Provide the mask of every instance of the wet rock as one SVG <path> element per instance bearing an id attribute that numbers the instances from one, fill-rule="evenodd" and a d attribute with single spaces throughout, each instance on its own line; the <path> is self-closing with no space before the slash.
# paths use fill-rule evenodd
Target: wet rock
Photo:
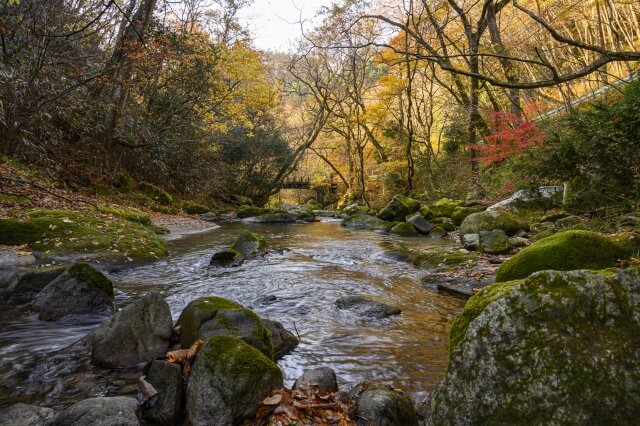
<path id="1" fill-rule="evenodd" d="M 544 271 L 536 273 L 525 279 L 495 284 L 487 287 L 468 301 L 462 314 L 455 319 L 450 334 L 450 358 L 448 372 L 431 397 L 426 418 L 427 425 L 479 425 L 490 419 L 498 423 L 521 424 L 635 424 L 640 410 L 640 359 L 637 355 L 640 348 L 640 269 L 636 268 L 615 275 L 581 271 Z"/>
<path id="2" fill-rule="evenodd" d="M 529 224 L 519 217 L 510 213 L 502 211 L 487 211 L 485 212 L 473 213 L 464 219 L 460 227 L 460 236 L 477 233 L 481 231 L 492 231 L 496 229 L 502 230 L 509 236 L 515 235 L 518 231 L 522 230 L 529 231 Z"/>
<path id="3" fill-rule="evenodd" d="M 227 336 L 216 336 L 209 339 L 197 355 L 187 388 L 187 420 L 193 425 L 223 425 L 240 424 L 242 420 L 254 416 L 258 405 L 272 390 L 281 388 L 283 384 L 282 373 L 275 363 L 259 351 L 238 338 Z"/>
<path id="4" fill-rule="evenodd" d="M 615 266 L 619 260 L 631 258 L 640 248 L 640 238 L 635 234 L 623 234 L 613 237 L 589 231 L 576 230 L 560 232 L 537 241 L 524 249 L 503 263 L 496 272 L 496 281 L 506 281 L 523 278 L 534 272 L 549 269 L 562 271 L 580 269 L 600 269 Z"/>
<path id="5" fill-rule="evenodd" d="M 271 335 L 258 316 L 252 311 L 234 302 L 220 297 L 210 296 L 199 298 L 191 302 L 182 312 L 176 324 L 181 327 L 180 343 L 184 348 L 188 348 L 198 339 L 205 341 L 214 336 L 224 335 L 237 337 L 260 351 L 272 360 L 274 356 L 274 349 Z"/>
<path id="6" fill-rule="evenodd" d="M 474 292 L 473 292 L 472 288 L 460 285 L 452 284 L 440 283 L 442 284 L 437 284 L 437 291 L 452 294 L 467 299 L 473 296 Z"/>
<path id="7" fill-rule="evenodd" d="M 240 235 L 232 247 L 235 250 L 241 253 L 246 258 L 250 258 L 258 256 L 263 256 L 266 254 L 267 246 L 266 240 L 258 235 L 246 230 L 240 234 Z"/>
<path id="8" fill-rule="evenodd" d="M 141 298 L 126 306 L 115 314 L 91 333 L 91 360 L 94 365 L 107 368 L 130 366 L 145 362 L 164 356 L 168 349 L 173 327 L 171 313 L 169 307 L 161 294 L 156 291 L 151 291 Z"/>
<path id="9" fill-rule="evenodd" d="M 412 215 L 406 217 L 406 221 L 410 224 L 419 232 L 423 234 L 429 234 L 433 227 L 433 224 L 425 219 L 420 213 L 416 213 Z"/>
<path id="10" fill-rule="evenodd" d="M 407 250 L 400 249 L 397 249 L 393 250 L 389 250 L 384 252 L 383 254 L 384 258 L 394 261 L 404 262 L 409 260 L 411 256 L 411 252 Z"/>
<path id="11" fill-rule="evenodd" d="M 183 392 L 183 378 L 181 368 L 178 364 L 174 364 L 156 360 L 146 365 L 144 373 L 146 376 L 145 380 L 151 384 L 159 393 L 159 398 L 156 404 L 150 409 L 143 409 L 144 418 L 156 423 L 163 425 L 173 425 L 177 423 L 182 410 Z"/>
<path id="12" fill-rule="evenodd" d="M 405 237 L 411 237 L 418 236 L 418 233 L 416 229 L 412 224 L 405 222 L 400 222 L 392 227 L 389 233 Z"/>
<path id="13" fill-rule="evenodd" d="M 286 213 L 269 213 L 258 216 L 249 218 L 245 221 L 252 223 L 293 223 L 297 220 L 293 215 Z"/>
<path id="14" fill-rule="evenodd" d="M 444 238 L 442 237 L 446 236 L 447 232 L 442 226 L 438 225 L 439 226 L 436 226 L 431 230 L 430 235 L 433 238 Z"/>
<path id="15" fill-rule="evenodd" d="M 271 334 L 274 354 L 274 359 L 278 360 L 293 350 L 299 344 L 300 340 L 292 333 L 284 328 L 282 323 L 263 318 L 262 322 Z"/>
<path id="16" fill-rule="evenodd" d="M 511 237 L 513 238 L 509 238 L 509 240 L 510 244 L 514 247 L 523 247 L 527 246 L 530 242 L 530 240 L 526 238 L 520 237 Z"/>
<path id="17" fill-rule="evenodd" d="M 371 229 L 379 225 L 386 223 L 382 220 L 374 216 L 369 215 L 365 213 L 356 213 L 349 216 L 343 220 L 341 226 L 354 229 Z"/>
<path id="18" fill-rule="evenodd" d="M 335 371 L 328 367 L 321 367 L 319 368 L 305 370 L 302 376 L 296 380 L 293 386 L 294 389 L 307 389 L 318 390 L 324 392 L 338 392 L 338 386 Z"/>
<path id="19" fill-rule="evenodd" d="M 379 319 L 401 314 L 401 310 L 397 307 L 373 300 L 367 298 L 363 296 L 345 296 L 336 300 L 336 306 L 340 309 L 348 309 L 362 316 Z"/>
<path id="20" fill-rule="evenodd" d="M 491 231 L 480 231 L 479 234 L 480 244 L 479 248 L 482 252 L 490 254 L 503 254 L 512 250 L 513 248 L 506 234 L 503 230 L 498 229 Z"/>
<path id="21" fill-rule="evenodd" d="M 0 425 L 13 426 L 46 426 L 55 415 L 54 409 L 21 403 L 17 403 L 1 411 L 0 412 Z"/>
<path id="22" fill-rule="evenodd" d="M 228 248 L 216 253 L 212 257 L 210 261 L 210 265 L 222 267 L 238 267 L 242 265 L 245 261 L 245 257 L 238 251 L 232 248 Z"/>
<path id="23" fill-rule="evenodd" d="M 418 418 L 414 405 L 408 395 L 400 391 L 388 387 L 374 386 L 367 383 L 362 383 L 353 388 L 349 393 L 350 400 L 356 404 L 356 417 L 358 426 L 368 426 L 372 425 L 381 426 L 418 426 Z"/>
<path id="24" fill-rule="evenodd" d="M 480 243 L 480 235 L 477 233 L 469 233 L 471 234 L 466 234 L 461 237 L 462 243 L 464 248 L 471 251 L 475 251 L 479 249 Z"/>
<path id="25" fill-rule="evenodd" d="M 0 293 L 0 300 L 5 300 L 11 304 L 22 304 L 29 303 L 49 284 L 64 272 L 66 268 L 62 266 L 48 267 L 23 270 L 13 273 L 11 277 L 8 277 L 6 282 L 5 291 Z"/>
<path id="26" fill-rule="evenodd" d="M 82 263 L 76 263 L 59 275 L 42 290 L 33 301 L 32 306 L 38 313 L 41 320 L 56 320 L 71 314 L 104 314 L 113 311 L 113 287 L 111 281 L 100 272 L 88 264 Z"/>
<path id="27" fill-rule="evenodd" d="M 368 214 L 370 213 L 370 209 L 368 207 L 364 206 L 358 206 L 360 205 L 354 203 L 347 206 L 342 209 L 342 213 L 347 215 L 348 216 L 353 215 L 359 213 Z"/>
<path id="28" fill-rule="evenodd" d="M 307 222 L 311 222 L 315 221 L 315 215 L 311 207 L 296 205 L 284 204 L 280 206 L 280 209 L 293 216 L 298 220 Z"/>
<path id="29" fill-rule="evenodd" d="M 519 209 L 525 208 L 532 209 L 547 210 L 561 205 L 562 201 L 563 187 L 559 186 L 541 186 L 537 188 L 521 190 L 516 192 L 509 198 L 488 207 L 486 211 L 507 210 L 517 213 Z"/>
<path id="30" fill-rule="evenodd" d="M 278 300 L 276 296 L 274 295 L 265 295 L 256 299 L 255 302 L 258 305 L 269 305 L 274 303 Z"/>
<path id="31" fill-rule="evenodd" d="M 96 426 L 138 426 L 140 423 L 137 416 L 138 404 L 135 398 L 127 397 L 98 397 L 81 401 L 60 412 L 52 421 L 51 426 L 85 426 L 89 425 Z"/>
<path id="32" fill-rule="evenodd" d="M 405 217 L 414 213 L 420 209 L 420 202 L 400 195 L 395 195 L 389 202 L 377 215 L 378 218 L 387 221 L 403 221 Z"/>
<path id="33" fill-rule="evenodd" d="M 313 210 L 313 212 L 316 217 L 333 218 L 337 218 L 338 216 L 336 212 L 328 210 Z"/>

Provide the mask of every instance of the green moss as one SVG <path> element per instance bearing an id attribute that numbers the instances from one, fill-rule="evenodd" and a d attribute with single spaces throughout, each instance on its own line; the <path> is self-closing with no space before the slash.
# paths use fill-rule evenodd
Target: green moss
<path id="1" fill-rule="evenodd" d="M 532 236 L 532 241 L 537 241 L 546 238 L 555 234 L 555 231 L 550 229 L 545 229 L 547 230 L 543 230 Z"/>
<path id="2" fill-rule="evenodd" d="M 453 352 L 465 335 L 469 325 L 489 304 L 504 297 L 511 292 L 515 285 L 522 281 L 509 281 L 511 282 L 498 283 L 487 286 L 468 300 L 462 313 L 455 318 L 452 325 L 449 337 L 449 356 L 451 357 Z"/>
<path id="3" fill-rule="evenodd" d="M 464 219 L 471 214 L 480 212 L 477 208 L 467 207 L 456 207 L 451 214 L 451 218 L 453 222 L 456 226 L 460 226 Z"/>
<path id="4" fill-rule="evenodd" d="M 227 299 L 215 296 L 209 296 L 205 297 L 201 297 L 190 303 L 196 309 L 203 312 L 215 312 L 219 310 L 238 309 L 243 309 L 243 306 L 237 303 Z"/>
<path id="5" fill-rule="evenodd" d="M 114 181 L 113 184 L 120 192 L 125 193 L 132 192 L 135 188 L 135 183 L 134 179 L 128 176 L 122 175 L 118 175 Z"/>
<path id="6" fill-rule="evenodd" d="M 18 196 L 11 194 L 0 193 L 0 203 L 5 202 L 5 203 L 18 204 L 25 204 L 30 202 L 30 199 L 23 197 Z"/>
<path id="7" fill-rule="evenodd" d="M 76 263 L 69 268 L 67 272 L 70 276 L 81 282 L 85 282 L 102 291 L 109 296 L 114 298 L 113 285 L 111 281 L 99 271 L 88 264 L 80 262 L 82 263 Z"/>
<path id="8" fill-rule="evenodd" d="M 112 192 L 111 188 L 107 187 L 109 186 L 101 185 L 99 185 L 94 188 L 94 194 L 100 196 L 106 196 L 111 194 Z"/>
<path id="9" fill-rule="evenodd" d="M 241 205 L 237 210 L 237 214 L 238 218 L 243 218 L 259 216 L 265 213 L 265 209 L 259 207 L 248 205 Z"/>
<path id="10" fill-rule="evenodd" d="M 140 210 L 134 208 L 130 208 L 126 209 L 114 206 L 99 205 L 98 208 L 99 212 L 116 216 L 125 220 L 138 223 L 147 226 L 151 226 L 152 224 L 151 218 Z"/>
<path id="11" fill-rule="evenodd" d="M 256 251 L 263 254 L 267 247 L 267 243 L 265 239 L 258 235 L 249 231 L 244 231 L 238 238 L 232 247 L 232 249 L 236 251 L 242 255 L 251 255 L 256 253 L 245 253 L 245 250 L 249 250 Z"/>
<path id="12" fill-rule="evenodd" d="M 630 235 L 622 235 L 618 237 L 611 237 L 589 231 L 564 231 L 537 241 L 502 264 L 497 271 L 496 281 L 508 281 L 526 277 L 534 272 L 549 269 L 563 271 L 581 269 L 599 269 L 614 266 L 618 260 L 626 259 L 634 255 L 634 247 L 637 251 L 637 244 Z M 639 237 L 635 237 L 636 242 Z"/>
<path id="13" fill-rule="evenodd" d="M 455 209 L 463 204 L 463 202 L 458 200 L 453 200 L 446 198 L 442 198 L 429 207 L 434 217 L 451 217 Z"/>
<path id="14" fill-rule="evenodd" d="M 227 377 L 240 379 L 245 378 L 258 378 L 268 376 L 276 377 L 280 381 L 282 381 L 282 372 L 274 362 L 257 349 L 238 338 L 230 336 L 214 336 L 207 341 L 204 347 L 198 355 L 198 357 L 204 357 L 209 364 L 217 366 L 220 370 L 218 371 Z"/>
<path id="15" fill-rule="evenodd" d="M 486 211 L 470 214 L 464 219 L 460 226 L 460 235 L 478 233 L 481 231 L 491 231 L 495 229 L 500 229 L 509 235 L 513 235 L 521 230 L 528 231 L 530 228 L 527 222 L 515 215 L 504 211 Z"/>
<path id="16" fill-rule="evenodd" d="M 390 229 L 390 233 L 402 236 L 418 236 L 418 233 L 414 226 L 409 223 L 405 222 L 400 222 L 394 226 Z"/>
<path id="17" fill-rule="evenodd" d="M 408 260 L 417 267 L 427 269 L 432 269 L 442 265 L 447 266 L 459 265 L 476 261 L 477 257 L 475 253 L 448 252 L 438 251 L 432 251 L 428 252 L 420 252 L 412 253 Z"/>
<path id="18" fill-rule="evenodd" d="M 434 218 L 435 216 L 434 214 L 428 206 L 422 206 L 419 211 L 422 216 L 426 219 L 429 220 Z"/>
<path id="19" fill-rule="evenodd" d="M 75 253 L 98 253 L 115 260 L 123 260 L 128 257 L 137 260 L 151 260 L 168 254 L 163 240 L 150 229 L 139 224 L 111 217 L 66 210 L 32 210 L 19 217 L 0 219 L 0 244 L 11 245 L 27 244 L 33 249 L 54 254 Z"/>
<path id="20" fill-rule="evenodd" d="M 162 189 L 152 184 L 144 182 L 141 182 L 138 186 L 139 190 L 160 204 L 167 206 L 173 204 L 173 197 L 168 193 Z"/>
<path id="21" fill-rule="evenodd" d="M 187 203 L 184 207 L 184 211 L 188 214 L 204 214 L 209 212 L 210 211 L 209 207 L 199 204 L 191 202 Z"/>

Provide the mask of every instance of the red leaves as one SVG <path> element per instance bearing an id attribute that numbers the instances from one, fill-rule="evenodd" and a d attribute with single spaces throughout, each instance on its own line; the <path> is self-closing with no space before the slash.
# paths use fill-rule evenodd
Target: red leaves
<path id="1" fill-rule="evenodd" d="M 480 153 L 478 162 L 487 164 L 496 163 L 520 153 L 525 150 L 537 147 L 541 145 L 545 136 L 545 132 L 537 127 L 534 122 L 506 112 L 488 111 L 487 113 L 489 125 L 492 133 L 484 138 L 484 143 L 474 146 Z"/>

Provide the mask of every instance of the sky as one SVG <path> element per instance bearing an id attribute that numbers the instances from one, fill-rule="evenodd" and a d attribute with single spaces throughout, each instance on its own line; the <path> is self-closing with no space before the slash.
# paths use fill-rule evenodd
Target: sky
<path id="1" fill-rule="evenodd" d="M 322 6 L 329 6 L 333 0 L 254 0 L 253 5 L 240 13 L 243 24 L 248 26 L 253 36 L 255 47 L 262 50 L 269 50 L 285 52 L 291 50 L 295 40 L 300 37 L 300 16 L 304 20 L 311 20 Z M 311 24 L 307 23 L 304 28 L 310 28 Z"/>

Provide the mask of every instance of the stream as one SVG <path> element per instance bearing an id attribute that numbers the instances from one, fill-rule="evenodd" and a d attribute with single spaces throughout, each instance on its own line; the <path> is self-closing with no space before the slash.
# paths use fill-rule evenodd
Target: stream
<path id="1" fill-rule="evenodd" d="M 295 350 L 279 361 L 287 387 L 308 368 L 329 366 L 335 370 L 343 391 L 364 380 L 391 385 L 409 392 L 417 401 L 433 390 L 443 376 L 447 366 L 447 338 L 451 322 L 464 306 L 464 300 L 441 294 L 419 282 L 425 272 L 385 254 L 397 248 L 433 248 L 456 245 L 453 241 L 425 238 L 404 238 L 367 231 L 345 229 L 335 220 L 306 224 L 252 224 L 240 222 L 225 223 L 217 229 L 168 242 L 170 256 L 165 260 L 112 272 L 111 277 L 117 290 L 117 302 L 120 306 L 151 289 L 157 289 L 165 295 L 175 321 L 188 302 L 200 296 L 217 295 L 234 300 L 254 310 L 259 316 L 279 321 L 289 330 L 299 335 L 301 343 Z M 48 391 L 26 390 L 34 378 L 35 365 L 52 352 L 65 347 L 82 337 L 104 319 L 87 316 L 55 322 L 43 322 L 23 308 L 2 307 L 0 318 L 0 407 L 16 402 L 39 402 L 55 406 L 57 402 L 45 399 L 63 378 L 50 376 Z M 213 253 L 231 245 L 245 228 L 266 237 L 272 251 L 267 257 L 248 261 L 239 268 L 215 268 L 208 265 Z M 337 309 L 334 300 L 346 295 L 361 295 L 402 308 L 402 315 L 382 320 L 359 317 L 354 311 Z M 36 374 L 56 376 L 44 367 Z M 30 396 L 20 397 L 22 386 Z M 68 396 L 66 403 L 73 401 L 73 395 Z"/>

